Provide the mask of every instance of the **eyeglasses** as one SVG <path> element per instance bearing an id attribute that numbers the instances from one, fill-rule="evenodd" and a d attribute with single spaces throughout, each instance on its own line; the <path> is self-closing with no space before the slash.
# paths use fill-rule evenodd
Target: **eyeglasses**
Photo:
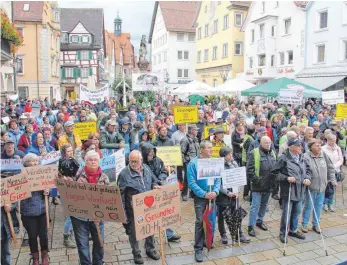
<path id="1" fill-rule="evenodd" d="M 130 160 L 129 163 L 133 164 L 137 164 L 141 162 L 137 160 Z"/>

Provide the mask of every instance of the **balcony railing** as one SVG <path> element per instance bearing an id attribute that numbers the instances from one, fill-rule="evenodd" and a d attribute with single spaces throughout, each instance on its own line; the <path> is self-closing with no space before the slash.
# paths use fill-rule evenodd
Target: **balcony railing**
<path id="1" fill-rule="evenodd" d="M 4 61 L 11 60 L 12 58 L 10 48 L 10 42 L 4 39 L 1 39 L 1 60 Z"/>

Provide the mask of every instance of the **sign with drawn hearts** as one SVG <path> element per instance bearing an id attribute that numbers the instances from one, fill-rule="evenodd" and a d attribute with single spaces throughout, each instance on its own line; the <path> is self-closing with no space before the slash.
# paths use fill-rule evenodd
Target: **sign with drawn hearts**
<path id="1" fill-rule="evenodd" d="M 162 188 L 135 195 L 132 197 L 134 214 L 136 237 L 137 240 L 141 240 L 147 237 L 158 233 L 160 227 L 164 229 L 167 228 L 172 228 L 178 226 L 181 222 L 180 192 L 178 184 L 176 183 L 171 185 L 162 186 Z"/>

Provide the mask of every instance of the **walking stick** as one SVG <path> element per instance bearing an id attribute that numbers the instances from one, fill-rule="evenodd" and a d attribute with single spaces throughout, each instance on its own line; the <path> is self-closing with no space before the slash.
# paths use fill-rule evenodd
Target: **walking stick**
<path id="1" fill-rule="evenodd" d="M 103 248 L 104 247 L 104 243 L 102 238 L 99 226 L 99 224 L 95 224 L 98 236 L 99 242 L 100 242 L 100 246 Z"/>
<path id="2" fill-rule="evenodd" d="M 319 231 L 320 231 L 321 238 L 323 243 L 324 251 L 325 249 L 326 256 L 328 256 L 328 252 L 325 244 L 324 237 L 322 231 L 320 227 L 320 220 L 318 220 L 317 215 L 313 201 L 309 188 L 307 188 L 308 192 L 312 205 L 314 214 L 317 221 Z"/>
<path id="3" fill-rule="evenodd" d="M 238 242 L 239 248 L 241 246 L 240 241 L 240 230 L 242 226 L 242 220 L 241 218 L 240 226 L 238 228 Z M 237 205 L 236 210 L 239 210 L 239 206 L 240 208 L 239 203 L 239 198 L 237 198 L 236 201 L 236 207 Z"/>
<path id="4" fill-rule="evenodd" d="M 50 227 L 49 212 L 48 196 L 49 195 L 45 195 L 45 199 L 46 215 L 46 224 L 48 230 Z"/>
<path id="5" fill-rule="evenodd" d="M 334 193 L 335 207 L 335 209 L 337 204 L 336 195 L 336 187 L 334 186 L 333 185 Z"/>
<path id="6" fill-rule="evenodd" d="M 289 190 L 288 202 L 287 209 L 286 223 L 285 238 L 283 253 L 283 256 L 286 256 L 286 252 L 284 251 L 286 251 L 287 237 L 288 231 L 289 215 L 290 203 L 291 191 L 292 183 L 290 183 Z"/>
<path id="7" fill-rule="evenodd" d="M 11 213 L 12 212 L 6 212 L 8 220 L 8 222 L 10 230 L 11 236 L 14 242 L 15 243 L 16 243 L 16 239 L 17 239 L 15 234 L 12 220 Z M 6 203 L 7 202 L 3 203 L 6 204 Z"/>

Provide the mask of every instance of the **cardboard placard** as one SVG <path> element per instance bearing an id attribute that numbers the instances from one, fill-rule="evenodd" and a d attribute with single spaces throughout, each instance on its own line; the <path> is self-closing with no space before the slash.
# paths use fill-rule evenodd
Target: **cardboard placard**
<path id="1" fill-rule="evenodd" d="M 237 167 L 239 168 L 228 169 L 223 171 L 222 174 L 223 188 L 229 188 L 238 187 L 242 186 L 247 185 L 246 171 L 246 167 Z"/>
<path id="2" fill-rule="evenodd" d="M 169 227 L 171 228 L 177 226 L 181 223 L 181 213 L 180 192 L 178 184 L 172 184 L 174 185 L 162 186 L 162 188 L 135 195 L 132 198 L 134 213 L 135 228 L 137 240 L 141 240 L 149 236 L 159 233 L 160 228 L 164 229 Z"/>
<path id="3" fill-rule="evenodd" d="M 224 137 L 223 142 L 224 140 L 224 142 L 227 146 L 232 147 L 232 135 L 229 135 L 225 134 Z"/>
<path id="4" fill-rule="evenodd" d="M 33 191 L 38 191 L 46 189 L 55 188 L 55 184 L 54 180 L 58 177 L 58 169 L 57 165 L 45 165 L 47 166 L 27 167 L 22 168 L 22 174 L 27 176 L 27 178 L 30 184 L 30 190 Z"/>
<path id="5" fill-rule="evenodd" d="M 85 140 L 88 139 L 89 134 L 97 132 L 96 123 L 97 122 L 92 121 L 90 122 L 79 122 L 74 124 L 74 133 L 79 136 L 81 140 Z"/>
<path id="6" fill-rule="evenodd" d="M 206 179 L 210 179 L 221 178 L 222 176 L 222 172 L 224 169 L 224 158 L 207 158 L 203 159 L 198 159 L 197 167 L 197 171 L 198 175 L 197 176 L 197 180 Z"/>
<path id="7" fill-rule="evenodd" d="M 204 129 L 204 138 L 207 138 L 209 134 L 209 132 L 208 134 L 209 129 L 213 128 L 216 129 L 218 127 L 222 127 L 227 134 L 228 129 L 227 126 L 228 125 L 211 125 L 209 126 L 205 126 Z"/>
<path id="8" fill-rule="evenodd" d="M 182 158 L 181 146 L 171 146 L 169 147 L 157 147 L 156 150 L 157 150 L 156 155 L 163 161 L 165 166 L 179 166 L 183 165 Z"/>
<path id="9" fill-rule="evenodd" d="M 23 164 L 21 159 L 1 159 L 1 171 L 17 171 L 22 169 L 23 168 Z"/>
<path id="10" fill-rule="evenodd" d="M 336 117 L 346 118 L 347 116 L 347 104 L 337 104 L 336 109 Z"/>
<path id="11" fill-rule="evenodd" d="M 196 106 L 176 106 L 173 108 L 174 118 L 174 123 L 177 124 L 196 123 L 199 121 L 198 116 L 198 107 Z"/>
<path id="12" fill-rule="evenodd" d="M 13 203 L 17 201 L 26 199 L 30 197 L 31 197 L 30 184 L 26 176 L 21 174 L 1 179 L 1 205 Z"/>
<path id="13" fill-rule="evenodd" d="M 55 182 L 60 194 L 60 198 L 62 202 L 64 213 L 65 215 L 86 218 L 94 220 L 102 220 L 112 222 L 120 222 L 125 223 L 126 220 L 120 193 L 119 187 L 115 186 L 100 185 L 85 183 L 80 183 L 75 181 L 67 182 L 61 179 L 56 179 Z"/>
<path id="14" fill-rule="evenodd" d="M 40 157 L 40 164 L 43 165 L 56 164 L 54 163 L 58 162 L 61 157 L 61 155 L 60 151 L 54 151 Z"/>

